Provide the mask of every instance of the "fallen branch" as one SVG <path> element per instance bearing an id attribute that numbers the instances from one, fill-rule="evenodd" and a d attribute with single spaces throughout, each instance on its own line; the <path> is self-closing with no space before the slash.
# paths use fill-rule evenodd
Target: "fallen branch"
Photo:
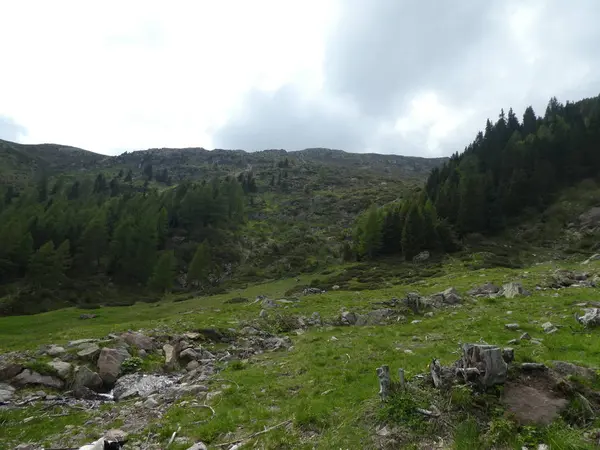
<path id="1" fill-rule="evenodd" d="M 215 444 L 216 447 L 225 447 L 231 445 L 237 445 L 241 443 L 249 440 L 260 435 L 267 433 L 275 429 L 288 424 L 293 420 L 289 419 L 285 421 L 263 430 L 252 434 L 246 437 L 242 438 L 232 441 L 224 443 L 219 444 Z"/>
<path id="2" fill-rule="evenodd" d="M 173 443 L 177 434 L 181 429 L 180 425 L 177 430 L 173 433 L 166 447 L 167 448 Z"/>
<path id="3" fill-rule="evenodd" d="M 435 412 L 420 408 L 417 408 L 416 411 L 420 413 L 429 417 L 438 417 L 441 415 L 437 412 Z"/>

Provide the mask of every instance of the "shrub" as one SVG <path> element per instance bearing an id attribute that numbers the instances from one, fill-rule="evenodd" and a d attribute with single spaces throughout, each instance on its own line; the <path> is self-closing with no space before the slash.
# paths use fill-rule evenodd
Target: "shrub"
<path id="1" fill-rule="evenodd" d="M 122 363 L 121 368 L 121 373 L 126 374 L 138 372 L 141 368 L 143 364 L 143 360 L 138 357 L 132 357 L 127 359 Z"/>

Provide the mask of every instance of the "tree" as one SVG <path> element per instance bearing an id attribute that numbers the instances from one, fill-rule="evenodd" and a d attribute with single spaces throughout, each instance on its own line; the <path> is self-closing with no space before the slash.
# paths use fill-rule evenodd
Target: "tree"
<path id="1" fill-rule="evenodd" d="M 56 250 L 56 259 L 57 271 L 58 269 L 63 276 L 70 269 L 72 264 L 72 260 L 70 250 L 70 241 L 67 239 L 61 243 L 61 244 Z"/>
<path id="2" fill-rule="evenodd" d="M 147 164 L 144 168 L 143 172 L 146 177 L 147 181 L 151 181 L 153 177 L 153 168 L 152 164 Z"/>
<path id="3" fill-rule="evenodd" d="M 52 241 L 48 241 L 37 250 L 32 256 L 28 266 L 28 277 L 33 285 L 40 287 L 48 287 L 55 286 L 62 277 L 63 275 L 63 266 L 58 263 L 57 254 L 54 245 Z"/>
<path id="4" fill-rule="evenodd" d="M 377 255 L 381 249 L 382 241 L 382 224 L 379 211 L 376 205 L 372 205 L 366 213 L 359 226 L 358 234 L 359 244 L 359 254 L 371 258 Z"/>
<path id="5" fill-rule="evenodd" d="M 205 241 L 204 243 L 199 244 L 188 269 L 187 279 L 189 284 L 199 285 L 208 281 L 208 277 L 212 267 L 210 249 Z"/>
<path id="6" fill-rule="evenodd" d="M 409 208 L 402 234 L 402 251 L 406 259 L 410 260 L 422 250 L 424 242 L 423 231 L 423 219 L 419 207 L 414 201 Z"/>
<path id="7" fill-rule="evenodd" d="M 132 171 L 133 170 L 129 169 L 124 179 L 125 182 L 131 183 L 132 181 Z"/>
<path id="8" fill-rule="evenodd" d="M 537 119 L 533 108 L 530 106 L 526 108 L 523 117 L 523 136 L 527 136 L 530 134 L 535 134 L 537 130 Z"/>
<path id="9" fill-rule="evenodd" d="M 108 232 L 106 224 L 105 214 L 99 213 L 87 225 L 82 234 L 80 244 L 80 254 L 78 259 L 82 267 L 90 268 L 93 267 L 99 268 L 101 264 L 101 257 L 106 254 L 108 240 Z"/>
<path id="10" fill-rule="evenodd" d="M 163 206 L 160 210 L 158 215 L 157 224 L 157 230 L 158 242 L 160 247 L 164 247 L 168 233 L 169 226 L 168 219 L 168 214 L 166 208 Z"/>
<path id="11" fill-rule="evenodd" d="M 173 250 L 163 251 L 160 256 L 154 268 L 154 270 L 148 284 L 151 289 L 158 292 L 167 292 L 172 289 L 174 276 L 175 264 L 175 258 Z"/>

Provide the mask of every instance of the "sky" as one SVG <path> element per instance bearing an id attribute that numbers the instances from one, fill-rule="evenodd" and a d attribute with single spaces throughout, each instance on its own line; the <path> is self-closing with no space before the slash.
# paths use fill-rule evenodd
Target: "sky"
<path id="1" fill-rule="evenodd" d="M 501 109 L 513 108 L 519 117 L 529 104 L 541 116 L 551 95 L 563 101 L 600 95 L 600 3 L 596 0 L 285 0 L 179 0 L 172 2 L 141 0 L 90 2 L 59 0 L 0 0 L 0 59 L 0 138 L 25 143 L 62 143 L 105 154 L 160 147 L 194 147 L 257 150 L 279 148 L 294 150 L 318 146 L 349 151 L 444 157 L 466 147 L 489 118 L 496 119 Z"/>

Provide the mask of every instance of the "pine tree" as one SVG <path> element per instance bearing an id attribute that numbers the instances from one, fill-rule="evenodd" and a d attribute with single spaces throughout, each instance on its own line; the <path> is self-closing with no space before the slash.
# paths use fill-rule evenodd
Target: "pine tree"
<path id="1" fill-rule="evenodd" d="M 423 230 L 424 230 L 422 217 L 419 208 L 416 203 L 413 202 L 409 207 L 402 234 L 402 251 L 406 259 L 410 260 L 415 256 L 423 249 L 424 241 Z"/>
<path id="2" fill-rule="evenodd" d="M 129 169 L 124 179 L 124 181 L 129 183 L 132 182 L 132 171 L 133 170 Z"/>
<path id="3" fill-rule="evenodd" d="M 61 243 L 61 244 L 56 250 L 56 265 L 62 276 L 67 273 L 71 267 L 72 263 L 72 259 L 70 251 L 70 243 L 68 239 L 67 239 Z"/>
<path id="4" fill-rule="evenodd" d="M 168 233 L 169 226 L 168 219 L 168 214 L 166 208 L 162 207 L 159 212 L 157 222 L 157 233 L 158 241 L 160 248 L 164 247 Z"/>
<path id="5" fill-rule="evenodd" d="M 154 268 L 154 270 L 148 284 L 151 289 L 158 292 L 168 292 L 172 289 L 174 276 L 175 264 L 175 258 L 173 250 L 163 251 L 160 256 Z"/>
<path id="6" fill-rule="evenodd" d="M 376 205 L 372 205 L 367 212 L 365 216 L 362 220 L 363 222 L 359 229 L 359 253 L 369 258 L 373 258 L 380 252 L 382 243 L 382 224 L 379 211 Z"/>
<path id="7" fill-rule="evenodd" d="M 54 245 L 52 241 L 48 241 L 33 254 L 29 263 L 27 275 L 31 282 L 33 284 L 39 287 L 48 287 L 56 285 L 61 278 L 62 273 L 62 269 L 57 262 L 57 257 Z"/>
<path id="8" fill-rule="evenodd" d="M 537 119 L 533 108 L 530 106 L 526 108 L 523 117 L 523 136 L 527 136 L 531 134 L 536 134 L 537 128 Z"/>
<path id="9" fill-rule="evenodd" d="M 204 241 L 203 243 L 199 244 L 192 260 L 189 266 L 187 277 L 188 283 L 199 285 L 207 281 L 212 267 L 210 249 Z"/>
<path id="10" fill-rule="evenodd" d="M 151 181 L 153 177 L 153 168 L 152 164 L 147 164 L 144 168 L 144 174 L 146 177 L 147 181 Z"/>
<path id="11" fill-rule="evenodd" d="M 99 213 L 87 225 L 82 234 L 80 242 L 80 254 L 78 258 L 80 266 L 88 268 L 93 267 L 100 268 L 102 256 L 106 254 L 108 241 L 108 232 L 106 224 L 105 214 Z"/>

